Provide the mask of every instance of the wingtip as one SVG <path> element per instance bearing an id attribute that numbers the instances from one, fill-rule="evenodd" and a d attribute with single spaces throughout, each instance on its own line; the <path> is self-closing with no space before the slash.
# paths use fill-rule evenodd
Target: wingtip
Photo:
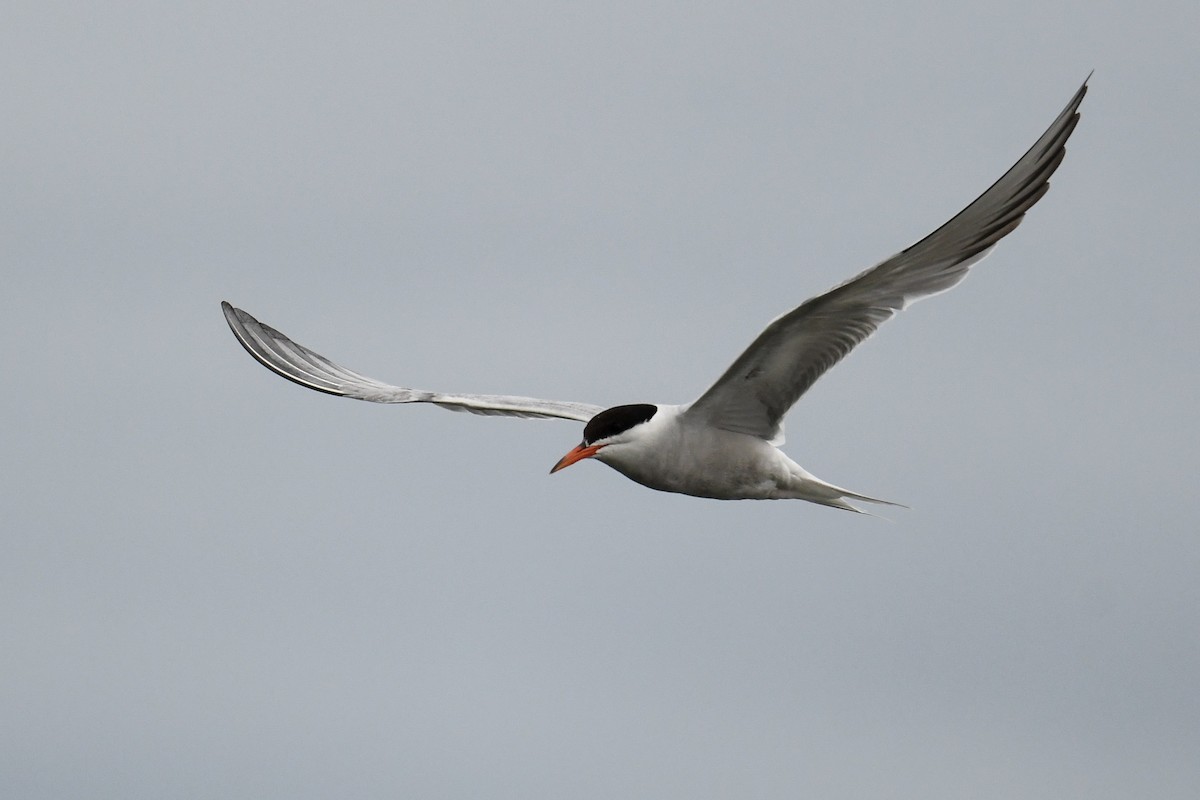
<path id="1" fill-rule="evenodd" d="M 1081 104 L 1089 89 L 1089 83 L 1094 73 L 1094 69 L 1088 72 L 1088 74 L 1077 91 L 1074 99 L 1073 97 L 1073 105 L 1078 109 L 1079 104 Z"/>
<path id="2" fill-rule="evenodd" d="M 236 332 L 238 328 L 245 324 L 248 319 L 253 322 L 257 322 L 244 311 L 234 306 L 227 301 L 222 300 L 221 305 L 222 311 L 227 322 L 230 326 Z"/>

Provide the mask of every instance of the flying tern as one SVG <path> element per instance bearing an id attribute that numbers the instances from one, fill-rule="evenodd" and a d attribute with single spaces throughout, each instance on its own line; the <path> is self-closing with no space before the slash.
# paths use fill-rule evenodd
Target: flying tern
<path id="1" fill-rule="evenodd" d="M 1047 191 L 1049 179 L 1065 156 L 1065 143 L 1079 120 L 1078 109 L 1088 89 L 1086 80 L 1052 124 L 1016 164 L 971 204 L 925 238 L 827 292 L 809 300 L 772 321 L 706 392 L 689 405 L 641 403 L 611 407 L 506 395 L 441 393 L 389 385 L 338 365 L 226 302 L 221 303 L 228 325 L 244 348 L 265 367 L 300 385 L 329 394 L 380 403 L 431 403 L 447 409 L 489 415 L 576 420 L 586 423 L 581 442 L 558 461 L 550 473 L 592 457 L 651 489 L 717 499 L 799 499 L 861 513 L 849 500 L 896 505 L 819 480 L 781 452 L 784 415 L 816 380 L 891 317 L 914 301 L 952 288 L 1004 237 L 1017 227 L 1026 213 Z"/>

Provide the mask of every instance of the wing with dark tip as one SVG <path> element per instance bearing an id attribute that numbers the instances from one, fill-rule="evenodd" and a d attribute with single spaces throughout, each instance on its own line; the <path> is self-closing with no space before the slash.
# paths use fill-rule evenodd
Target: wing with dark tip
<path id="1" fill-rule="evenodd" d="M 450 394 L 399 387 L 380 382 L 340 366 L 311 350 L 296 343 L 280 332 L 262 323 L 246 312 L 222 301 L 225 318 L 238 341 L 259 363 L 283 377 L 305 387 L 330 394 L 378 403 L 400 403 L 429 402 L 451 410 L 487 415 L 497 415 L 532 418 L 560 418 L 587 422 L 603 408 L 595 405 L 506 395 Z"/>
<path id="2" fill-rule="evenodd" d="M 780 443 L 782 439 L 782 419 L 791 406 L 824 373 L 910 302 L 950 289 L 1005 236 L 1017 227 L 1025 214 L 1049 189 L 1049 179 L 1065 156 L 1065 143 L 1079 120 L 1078 109 L 1088 89 L 1086 80 L 1051 126 L 1009 171 L 955 217 L 920 241 L 821 296 L 815 297 L 773 321 L 708 391 L 693 404 L 685 415 L 698 422 Z"/>

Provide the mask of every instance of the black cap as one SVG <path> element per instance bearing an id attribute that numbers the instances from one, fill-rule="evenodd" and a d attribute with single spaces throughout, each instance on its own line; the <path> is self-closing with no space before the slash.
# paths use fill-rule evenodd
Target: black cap
<path id="1" fill-rule="evenodd" d="M 589 445 L 601 440 L 615 436 L 651 419 L 659 408 L 652 404 L 632 404 L 613 407 L 600 412 L 587 423 L 583 437 L 584 444 Z"/>

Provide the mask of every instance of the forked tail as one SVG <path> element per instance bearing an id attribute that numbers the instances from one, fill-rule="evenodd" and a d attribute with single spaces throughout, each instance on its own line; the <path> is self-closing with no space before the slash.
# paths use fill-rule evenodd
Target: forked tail
<path id="1" fill-rule="evenodd" d="M 796 465 L 792 468 L 793 480 L 791 489 L 795 498 L 852 512 L 878 516 L 849 503 L 847 499 L 902 508 L 909 508 L 902 504 L 853 492 L 821 480 Z"/>

